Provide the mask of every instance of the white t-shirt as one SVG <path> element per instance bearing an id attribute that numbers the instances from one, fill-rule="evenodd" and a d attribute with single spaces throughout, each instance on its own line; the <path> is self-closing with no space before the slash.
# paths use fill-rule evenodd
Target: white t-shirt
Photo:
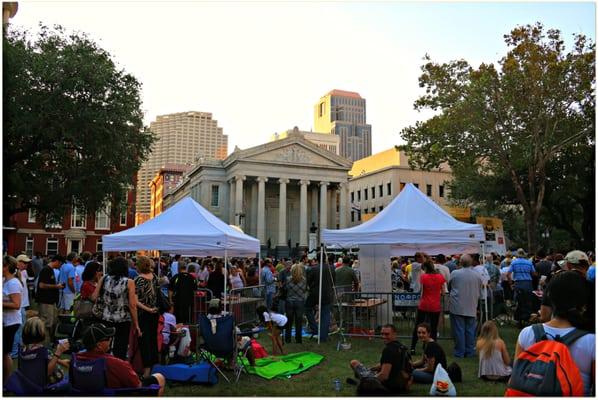
<path id="1" fill-rule="evenodd" d="M 483 286 L 481 289 L 480 294 L 480 298 L 482 299 L 486 299 L 487 295 L 487 286 L 490 279 L 490 277 L 484 265 L 478 265 L 473 268 L 475 272 L 479 274 L 482 280 Z"/>
<path id="2" fill-rule="evenodd" d="M 448 283 L 450 279 L 450 269 L 444 265 L 440 264 L 435 264 L 435 269 L 441 274 L 442 274 L 445 279 L 445 283 L 442 285 L 443 289 L 442 293 L 448 293 Z"/>
<path id="3" fill-rule="evenodd" d="M 29 293 L 27 285 L 28 275 L 26 270 L 22 270 L 21 272 L 20 270 L 21 277 L 22 287 L 21 308 L 24 308 L 30 306 Z"/>
<path id="4" fill-rule="evenodd" d="M 576 363 L 580 371 L 584 384 L 584 394 L 589 396 L 591 388 L 591 381 L 590 379 L 592 363 L 595 359 L 595 334 L 587 334 L 580 338 L 571 345 L 569 349 L 572 357 Z M 535 340 L 532 326 L 528 326 L 521 331 L 519 335 L 518 342 L 522 350 L 525 350 L 535 343 Z M 563 336 L 572 331 L 574 327 L 564 328 L 555 328 L 543 323 L 543 326 L 548 338 L 551 339 L 557 335 Z"/>
<path id="5" fill-rule="evenodd" d="M 412 265 L 411 274 L 411 282 L 410 286 L 414 293 L 419 293 L 421 290 L 421 286 L 420 277 L 422 269 L 421 264 L 417 262 L 414 262 L 410 265 Z"/>
<path id="6" fill-rule="evenodd" d="M 14 294 L 22 294 L 23 289 L 17 278 L 12 278 L 3 282 L 3 302 L 9 302 L 10 300 L 9 295 Z M 20 309 L 13 309 L 3 308 L 3 326 L 9 326 L 23 323 L 22 322 L 21 311 Z"/>
<path id="7" fill-rule="evenodd" d="M 287 323 L 288 319 L 285 315 L 272 312 L 271 313 L 265 312 L 264 313 L 264 318 L 266 322 L 272 321 L 273 322 L 279 327 L 284 327 Z"/>
<path id="8" fill-rule="evenodd" d="M 163 312 L 164 323 L 162 332 L 163 340 L 164 343 L 169 343 L 170 337 L 170 333 L 176 326 L 176 319 L 174 315 L 170 313 L 166 312 L 164 314 Z"/>

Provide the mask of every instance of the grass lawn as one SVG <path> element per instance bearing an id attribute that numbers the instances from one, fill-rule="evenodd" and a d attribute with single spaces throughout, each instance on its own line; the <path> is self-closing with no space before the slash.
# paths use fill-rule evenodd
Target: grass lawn
<path id="1" fill-rule="evenodd" d="M 170 396 L 335 396 L 355 396 L 355 386 L 346 384 L 345 379 L 353 376 L 349 364 L 350 359 L 358 359 L 366 365 L 377 364 L 384 345 L 381 339 L 351 339 L 351 350 L 336 351 L 338 335 L 332 335 L 329 342 L 318 345 L 316 341 L 307 339 L 300 345 L 292 343 L 285 346 L 287 353 L 311 351 L 325 356 L 323 362 L 309 370 L 288 379 L 275 379 L 270 381 L 254 375 L 242 374 L 237 384 L 227 382 L 221 378 L 218 384 L 213 386 L 173 384 L 167 387 L 165 395 Z M 502 383 L 488 383 L 477 378 L 478 362 L 477 358 L 456 359 L 463 372 L 463 382 L 456 384 L 457 396 L 503 396 L 506 386 Z M 506 343 L 510 353 L 513 354 L 516 341 L 519 330 L 513 327 L 502 327 L 499 332 Z M 427 396 L 430 388 L 429 384 L 414 384 L 410 396 Z M 439 342 L 446 352 L 448 364 L 456 360 L 452 358 L 453 340 L 440 339 Z M 271 344 L 268 337 L 263 332 L 258 339 L 267 350 L 271 352 Z M 340 393 L 334 392 L 333 383 L 335 378 L 339 378 L 343 384 Z M 421 347 L 419 343 L 415 359 L 421 358 Z M 399 339 L 408 346 L 410 339 Z M 399 331 L 400 336 L 412 333 Z M 227 375 L 232 377 L 232 371 Z"/>

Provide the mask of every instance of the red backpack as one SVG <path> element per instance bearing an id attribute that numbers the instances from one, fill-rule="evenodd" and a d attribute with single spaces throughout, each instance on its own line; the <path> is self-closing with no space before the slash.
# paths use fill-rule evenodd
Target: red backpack
<path id="1" fill-rule="evenodd" d="M 521 352 L 515 361 L 511 376 L 505 396 L 584 396 L 584 390 L 583 381 L 578 367 L 570 354 L 569 348 L 575 341 L 588 333 L 582 330 L 575 329 L 561 338 L 558 334 L 553 340 L 549 340 L 542 324 L 536 324 L 532 326 L 535 339 L 535 343 L 527 349 Z"/>

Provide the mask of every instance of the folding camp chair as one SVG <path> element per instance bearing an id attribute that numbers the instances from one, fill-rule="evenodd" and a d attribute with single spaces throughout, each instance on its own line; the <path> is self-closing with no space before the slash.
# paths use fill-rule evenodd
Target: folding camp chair
<path id="1" fill-rule="evenodd" d="M 66 378 L 52 385 L 48 385 L 48 349 L 44 347 L 40 347 L 36 349 L 24 352 L 19 351 L 18 360 L 18 369 L 10 375 L 5 386 L 6 390 L 17 395 L 46 395 L 64 393 L 70 392 L 70 386 Z"/>
<path id="2" fill-rule="evenodd" d="M 208 319 L 206 315 L 200 315 L 199 322 L 199 330 L 204 342 L 198 345 L 198 352 L 200 356 L 206 360 L 229 382 L 231 381 L 216 364 L 213 359 L 215 357 L 222 358 L 230 361 L 232 367 L 236 378 L 235 382 L 238 381 L 240 374 L 244 367 L 242 363 L 237 362 L 238 353 L 234 315 L 228 315 L 212 319 Z M 247 345 L 243 350 L 245 356 L 248 350 Z M 214 321 L 215 328 L 213 332 L 212 321 Z"/>
<path id="3" fill-rule="evenodd" d="M 84 360 L 77 358 L 77 354 L 73 354 L 70 366 L 69 377 L 72 388 L 72 393 L 78 395 L 126 396 L 157 396 L 161 387 L 156 384 L 144 387 L 130 388 L 121 388 L 115 389 L 106 387 L 106 366 L 105 359 L 99 358 L 92 360 Z"/>

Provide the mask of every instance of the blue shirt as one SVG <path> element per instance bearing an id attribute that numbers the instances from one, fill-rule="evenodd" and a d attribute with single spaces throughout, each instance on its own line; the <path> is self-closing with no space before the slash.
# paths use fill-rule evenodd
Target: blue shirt
<path id="1" fill-rule="evenodd" d="M 515 258 L 512 262 L 509 270 L 512 274 L 512 278 L 514 282 L 521 281 L 532 281 L 532 275 L 535 271 L 534 267 L 531 261 L 525 258 Z"/>
<path id="2" fill-rule="evenodd" d="M 138 273 L 136 269 L 132 268 L 128 268 L 128 277 L 131 279 L 133 279 L 138 276 Z"/>
<path id="3" fill-rule="evenodd" d="M 74 269 L 74 274 L 75 276 L 74 281 L 75 293 L 79 293 L 83 282 L 82 277 L 83 271 L 84 273 L 85 266 L 81 265 L 77 265 Z"/>
<path id="4" fill-rule="evenodd" d="M 60 271 L 59 279 L 59 283 L 64 283 L 65 285 L 64 290 L 63 288 L 64 293 L 69 294 L 73 293 L 68 285 L 68 278 L 72 278 L 73 279 L 73 283 L 74 285 L 75 275 L 75 268 L 72 263 L 68 262 L 61 266 Z"/>
<path id="5" fill-rule="evenodd" d="M 261 273 L 262 283 L 265 287 L 266 293 L 275 293 L 276 291 L 276 287 L 273 274 L 269 267 L 264 267 Z"/>
<path id="6" fill-rule="evenodd" d="M 170 276 L 173 277 L 177 274 L 178 274 L 178 261 L 173 261 L 170 268 Z"/>
<path id="7" fill-rule="evenodd" d="M 592 281 L 590 282 L 595 282 L 595 265 L 591 265 L 588 270 L 587 273 L 587 280 Z"/>

